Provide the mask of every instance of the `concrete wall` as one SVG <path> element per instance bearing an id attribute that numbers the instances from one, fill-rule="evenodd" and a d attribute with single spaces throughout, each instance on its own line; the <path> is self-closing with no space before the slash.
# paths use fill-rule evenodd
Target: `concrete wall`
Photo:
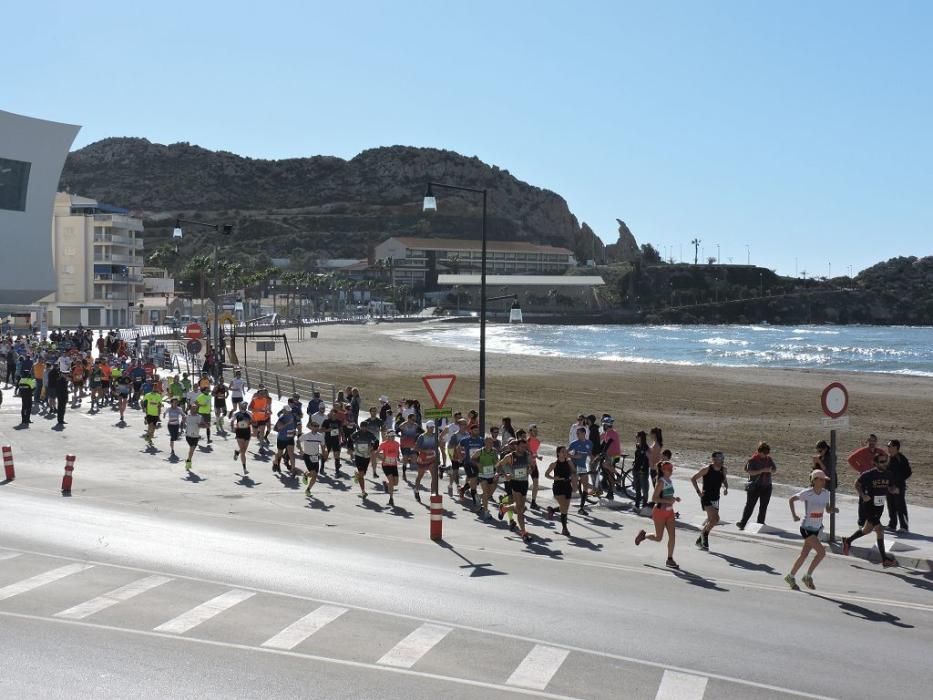
<path id="1" fill-rule="evenodd" d="M 64 161 L 80 127 L 31 118 L 0 110 L 0 158 L 29 163 L 28 186 L 23 210 L 0 209 L 0 248 L 15 257 L 4 267 L 4 273 L 0 278 L 0 303 L 15 304 L 32 304 L 57 289 L 56 278 L 52 257 L 52 241 L 48 231 L 53 214 L 54 200 Z"/>

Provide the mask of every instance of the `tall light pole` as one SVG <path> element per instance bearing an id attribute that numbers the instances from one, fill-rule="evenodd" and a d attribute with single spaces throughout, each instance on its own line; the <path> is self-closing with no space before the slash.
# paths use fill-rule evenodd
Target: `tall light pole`
<path id="1" fill-rule="evenodd" d="M 716 244 L 717 250 L 717 264 L 721 264 L 720 249 L 720 244 L 718 243 Z"/>
<path id="2" fill-rule="evenodd" d="M 215 350 L 220 361 L 214 365 L 218 367 L 217 373 L 221 372 L 225 357 L 225 349 L 220 339 L 219 310 L 220 305 L 219 300 L 220 278 L 218 260 L 218 246 L 214 241 L 213 250 L 213 256 L 215 280 L 213 300 L 214 304 L 214 310 L 211 336 L 215 344 Z M 183 236 L 182 224 L 199 226 L 212 229 L 223 235 L 230 235 L 233 230 L 233 226 L 229 224 L 213 224 L 179 218 L 175 222 L 175 226 L 172 237 L 180 240 Z M 203 311 L 203 298 L 202 300 L 202 313 Z"/>
<path id="3" fill-rule="evenodd" d="M 750 245 L 748 244 L 746 244 L 747 254 L 747 265 L 750 265 Z"/>
<path id="4" fill-rule="evenodd" d="M 480 300 L 481 304 L 480 315 L 480 351 L 478 412 L 480 431 L 481 435 L 485 435 L 486 389 L 486 359 L 485 355 L 486 339 L 486 311 L 487 307 L 486 286 L 487 254 L 487 208 L 488 190 L 442 183 L 428 182 L 423 201 L 423 212 L 436 212 L 437 204 L 433 191 L 434 187 L 453 190 L 470 192 L 482 195 L 482 222 Z"/>
<path id="5" fill-rule="evenodd" d="M 695 248 L 695 265 L 698 265 L 699 246 L 702 240 L 695 238 L 690 242 Z"/>

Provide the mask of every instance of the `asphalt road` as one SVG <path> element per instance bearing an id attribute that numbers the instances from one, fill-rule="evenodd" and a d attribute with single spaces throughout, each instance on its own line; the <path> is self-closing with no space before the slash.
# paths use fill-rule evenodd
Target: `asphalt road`
<path id="1" fill-rule="evenodd" d="M 0 442 L 13 445 L 18 479 L 0 487 L 0 643 L 6 655 L 0 690 L 3 697 L 260 697 L 435 697 L 440 692 L 460 697 L 691 698 L 874 697 L 880 692 L 906 698 L 927 696 L 933 615 L 931 576 L 902 569 L 883 570 L 864 561 L 830 555 L 817 572 L 817 592 L 790 592 L 781 579 L 796 553 L 792 545 L 714 536 L 710 554 L 693 549 L 691 531 L 679 531 L 677 573 L 664 569 L 664 548 L 647 542 L 635 549 L 631 538 L 647 520 L 600 507 L 588 518 L 570 517 L 574 539 L 562 538 L 546 518 L 531 521 L 535 542 L 526 546 L 496 520 L 481 524 L 467 509 L 446 499 L 445 542 L 429 540 L 427 510 L 403 490 L 393 511 L 375 486 L 369 505 L 360 503 L 349 479 L 324 481 L 315 487 L 319 500 L 307 502 L 297 484 L 274 477 L 263 459 L 253 459 L 249 478 L 239 473 L 229 441 L 215 440 L 215 450 L 195 456 L 196 481 L 162 452 L 146 454 L 136 414 L 127 429 L 114 428 L 115 416 L 71 414 L 65 432 L 52 432 L 41 421 L 28 431 L 12 431 L 13 405 L 0 408 Z M 77 454 L 73 495 L 65 499 L 58 492 L 64 453 Z"/>

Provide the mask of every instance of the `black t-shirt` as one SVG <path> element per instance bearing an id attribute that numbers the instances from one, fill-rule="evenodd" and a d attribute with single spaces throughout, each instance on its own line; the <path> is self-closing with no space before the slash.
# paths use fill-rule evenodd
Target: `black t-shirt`
<path id="1" fill-rule="evenodd" d="M 330 418 L 326 418 L 322 423 L 321 428 L 326 440 L 331 440 L 331 441 L 339 439 L 341 428 L 341 424 L 339 420 Z"/>
<path id="2" fill-rule="evenodd" d="M 887 496 L 892 483 L 891 474 L 886 470 L 881 470 L 875 467 L 862 473 L 857 480 L 857 483 L 861 485 L 863 493 L 875 499 Z"/>
<path id="3" fill-rule="evenodd" d="M 368 431 L 374 435 L 379 436 L 383 425 L 383 421 L 377 417 L 369 417 L 360 423 L 360 427 Z"/>

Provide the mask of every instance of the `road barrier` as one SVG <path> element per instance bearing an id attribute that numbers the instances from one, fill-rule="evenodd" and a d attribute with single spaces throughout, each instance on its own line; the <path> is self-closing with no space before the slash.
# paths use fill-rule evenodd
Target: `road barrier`
<path id="1" fill-rule="evenodd" d="M 15 479 L 15 471 L 11 445 L 3 445 L 2 448 L 3 458 L 5 473 L 5 477 L 7 481 L 11 481 Z"/>
<path id="2" fill-rule="evenodd" d="M 442 540 L 442 533 L 443 515 L 444 511 L 442 503 L 443 497 L 437 494 L 430 495 L 430 539 L 435 540 Z"/>
<path id="3" fill-rule="evenodd" d="M 74 468 L 75 455 L 68 454 L 70 455 L 66 455 L 66 463 L 64 469 L 64 474 L 61 487 L 62 496 L 71 496 L 71 491 L 73 478 L 72 475 Z"/>

